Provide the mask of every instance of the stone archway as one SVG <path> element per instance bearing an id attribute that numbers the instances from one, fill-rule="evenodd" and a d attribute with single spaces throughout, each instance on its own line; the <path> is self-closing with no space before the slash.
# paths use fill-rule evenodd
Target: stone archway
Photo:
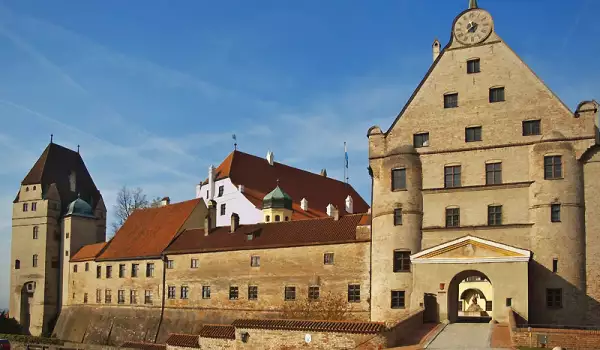
<path id="1" fill-rule="evenodd" d="M 459 322 L 488 322 L 492 319 L 486 310 L 485 304 L 482 306 L 477 300 L 482 297 L 487 298 L 481 290 L 482 288 L 469 288 L 459 294 L 459 285 L 471 278 L 471 282 L 475 281 L 489 284 L 493 294 L 493 285 L 491 280 L 483 273 L 477 270 L 464 270 L 455 275 L 450 282 L 448 286 L 447 299 L 448 320 L 452 323 Z M 459 310 L 459 302 L 465 303 L 464 297 L 467 301 L 466 310 Z"/>

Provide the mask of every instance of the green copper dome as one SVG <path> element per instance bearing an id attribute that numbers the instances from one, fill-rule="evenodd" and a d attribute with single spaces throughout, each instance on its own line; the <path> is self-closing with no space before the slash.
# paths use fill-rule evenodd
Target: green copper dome
<path id="1" fill-rule="evenodd" d="M 94 217 L 93 211 L 91 206 L 85 201 L 80 198 L 77 198 L 77 199 L 70 203 L 68 206 L 66 215 L 80 216 L 89 217 Z"/>
<path id="2" fill-rule="evenodd" d="M 283 208 L 287 209 L 292 210 L 292 198 L 286 193 L 278 186 L 263 198 L 263 209 L 276 208 Z"/>

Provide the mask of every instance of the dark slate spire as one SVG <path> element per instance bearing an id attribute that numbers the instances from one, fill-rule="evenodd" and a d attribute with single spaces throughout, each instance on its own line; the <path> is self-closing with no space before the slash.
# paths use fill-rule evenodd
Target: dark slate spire
<path id="1" fill-rule="evenodd" d="M 477 0 L 469 0 L 469 9 L 474 9 L 478 8 L 478 5 Z"/>

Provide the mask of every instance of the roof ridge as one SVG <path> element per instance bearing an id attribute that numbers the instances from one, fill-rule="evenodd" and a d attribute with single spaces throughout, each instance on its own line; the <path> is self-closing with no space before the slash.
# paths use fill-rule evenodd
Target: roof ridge
<path id="1" fill-rule="evenodd" d="M 179 202 L 173 203 L 164 206 L 152 207 L 137 208 L 134 212 L 139 211 L 154 210 L 166 208 L 174 206 L 180 205 L 194 201 L 198 201 L 198 202 L 203 199 L 199 198 L 193 198 L 195 199 L 191 199 Z"/>

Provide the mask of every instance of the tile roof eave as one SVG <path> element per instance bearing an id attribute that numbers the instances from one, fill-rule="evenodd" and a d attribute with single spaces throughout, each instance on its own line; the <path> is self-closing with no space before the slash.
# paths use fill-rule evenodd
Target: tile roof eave
<path id="1" fill-rule="evenodd" d="M 141 260 L 152 260 L 159 259 L 159 260 L 163 257 L 163 253 L 161 251 L 160 255 L 135 256 L 129 257 L 106 257 L 100 258 L 98 257 L 94 259 L 94 260 L 98 262 L 113 261 L 120 261 Z"/>
<path id="2" fill-rule="evenodd" d="M 275 244 L 259 246 L 245 247 L 231 247 L 219 248 L 203 250 L 198 249 L 176 250 L 171 251 L 165 250 L 162 255 L 172 254 L 174 255 L 187 254 L 200 253 L 221 252 L 243 250 L 273 249 L 282 248 L 288 248 L 308 246 L 336 245 L 339 244 L 366 243 L 370 242 L 370 239 L 356 239 L 352 240 L 343 240 L 324 242 L 312 242 L 292 244 Z"/>

